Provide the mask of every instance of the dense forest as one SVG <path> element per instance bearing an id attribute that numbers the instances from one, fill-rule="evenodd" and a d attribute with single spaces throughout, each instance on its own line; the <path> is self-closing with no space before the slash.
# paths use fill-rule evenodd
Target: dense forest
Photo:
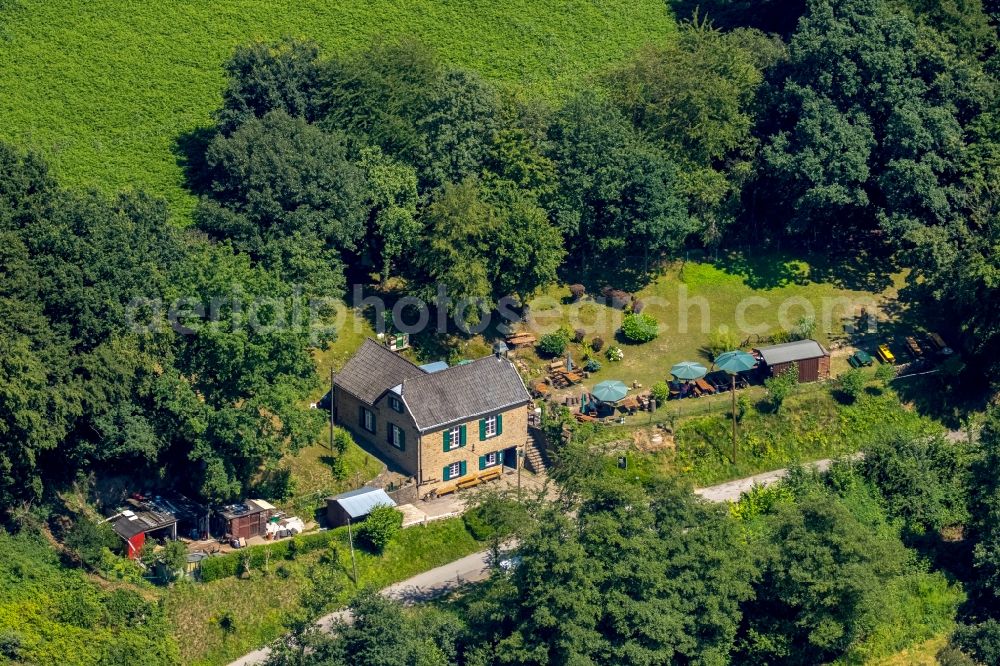
<path id="1" fill-rule="evenodd" d="M 536 96 L 447 63 L 416 39 L 379 40 L 354 51 L 328 53 L 306 38 L 242 45 L 225 65 L 227 83 L 212 129 L 179 139 L 188 187 L 199 199 L 190 228 L 174 225 L 156 192 L 106 195 L 63 188 L 39 155 L 0 144 L 0 524 L 12 532 L 44 524 L 63 491 L 87 475 L 137 474 L 213 503 L 263 489 L 281 456 L 317 440 L 326 417 L 306 407 L 318 384 L 311 352 L 336 332 L 295 324 L 297 311 L 326 317 L 322 299 L 347 299 L 356 283 L 368 293 L 432 299 L 445 287 L 462 335 L 504 297 L 522 305 L 553 281 L 632 290 L 653 279 L 664 262 L 693 249 L 787 248 L 829 256 L 843 275 L 906 273 L 899 302 L 955 344 L 961 358 L 950 385 L 955 394 L 996 395 L 1000 382 L 1000 4 L 976 0 L 673 0 L 679 31 L 561 95 Z M 517 565 L 451 606 L 419 611 L 419 618 L 370 593 L 354 602 L 358 621 L 332 638 L 299 627 L 274 664 L 807 664 L 865 657 L 853 652 L 889 620 L 906 627 L 914 597 L 937 602 L 925 614 L 944 632 L 958 604 L 949 582 L 962 582 L 968 595 L 943 663 L 1000 662 L 1000 413 L 992 411 L 977 446 L 961 449 L 938 439 L 896 438 L 825 475 L 797 474 L 775 490 L 750 495 L 733 511 L 705 506 L 672 479 L 643 484 L 605 482 L 584 463 L 564 465 L 564 500 L 520 507 L 496 498 L 481 527 L 492 538 L 520 537 Z M 111 617 L 123 603 L 150 621 L 138 638 L 155 642 L 163 619 L 141 601 L 86 589 L 81 600 Z M 941 535 L 945 528 L 965 529 L 958 547 Z M 9 547 L 31 554 L 40 544 L 27 539 Z"/>
<path id="2" fill-rule="evenodd" d="M 445 67 L 429 48 L 411 40 L 380 42 L 360 51 L 333 56 L 300 39 L 241 47 L 226 66 L 229 78 L 215 130 L 187 141 L 190 186 L 202 195 L 193 230 L 172 229 L 158 200 L 136 193 L 114 199 L 65 191 L 54 182 L 39 158 L 2 148 L 3 318 L 2 504 L 9 507 L 42 499 L 46 487 L 90 469 L 141 468 L 176 471 L 202 498 L 236 497 L 275 456 L 316 436 L 317 421 L 301 409 L 300 398 L 313 381 L 308 352 L 316 333 L 285 326 L 273 335 L 253 336 L 236 301 L 266 298 L 282 303 L 254 316 L 289 319 L 296 299 L 346 296 L 348 279 L 380 286 L 399 276 L 404 293 L 431 298 L 442 285 L 452 296 L 493 307 L 502 296 L 524 299 L 554 279 L 591 283 L 613 273 L 624 287 L 648 279 L 662 260 L 690 247 L 790 245 L 843 257 L 846 272 L 860 255 L 873 272 L 910 269 L 903 299 L 962 348 L 964 387 L 982 391 L 1000 370 L 997 169 L 1000 160 L 993 18 L 978 3 L 854 1 L 807 3 L 794 29 L 780 38 L 781 26 L 735 2 L 704 10 L 667 42 L 649 45 L 624 64 L 559 101 L 529 99 L 468 71 Z M 135 332 L 136 299 L 163 299 L 141 322 L 184 319 L 224 295 L 197 336 Z M 165 309 L 178 298 L 188 299 L 182 313 Z"/>
<path id="3" fill-rule="evenodd" d="M 997 457 L 1000 453 L 1000 412 L 993 410 L 977 447 L 963 450 L 937 436 L 915 440 L 901 435 L 869 448 L 863 461 L 839 463 L 823 474 L 797 469 L 780 485 L 753 490 L 733 507 L 707 505 L 674 481 L 662 478 L 642 483 L 592 454 L 583 431 L 560 452 L 563 462 L 556 473 L 563 490 L 558 501 L 538 498 L 526 503 L 500 495 L 483 495 L 464 519 L 496 547 L 515 537 L 521 541 L 513 559 L 495 559 L 491 581 L 435 607 L 408 610 L 371 592 L 359 594 L 352 606 L 356 620 L 332 636 L 300 624 L 271 657 L 270 666 L 381 666 L 391 664 L 780 664 L 867 663 L 949 628 L 959 604 L 962 618 L 950 640 L 937 654 L 938 663 L 953 666 L 997 663 L 1000 619 L 997 615 L 998 492 Z M 957 540 L 945 528 L 966 524 L 965 540 Z M 967 599 L 955 582 L 965 583 Z"/>

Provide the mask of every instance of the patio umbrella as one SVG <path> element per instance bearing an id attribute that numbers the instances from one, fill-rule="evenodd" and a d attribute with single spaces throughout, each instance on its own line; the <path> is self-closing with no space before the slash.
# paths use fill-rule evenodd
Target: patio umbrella
<path id="1" fill-rule="evenodd" d="M 601 382 L 595 386 L 591 395 L 602 402 L 613 403 L 617 402 L 625 397 L 628 391 L 628 387 L 623 382 L 615 380 L 607 380 Z"/>
<path id="2" fill-rule="evenodd" d="M 756 359 L 749 353 L 737 350 L 723 353 L 716 357 L 714 365 L 720 369 L 730 374 L 735 374 L 752 369 L 757 363 Z"/>
<path id="3" fill-rule="evenodd" d="M 707 375 L 707 369 L 702 365 L 696 362 L 685 361 L 674 365 L 671 369 L 671 374 L 679 379 L 687 381 L 698 379 Z"/>
<path id="4" fill-rule="evenodd" d="M 751 369 L 756 365 L 757 361 L 751 354 L 742 351 L 736 350 L 720 354 L 715 360 L 715 365 L 730 375 L 732 380 L 732 411 L 733 433 L 733 461 L 735 465 L 737 455 L 737 431 L 735 385 L 735 377 L 737 373 Z"/>

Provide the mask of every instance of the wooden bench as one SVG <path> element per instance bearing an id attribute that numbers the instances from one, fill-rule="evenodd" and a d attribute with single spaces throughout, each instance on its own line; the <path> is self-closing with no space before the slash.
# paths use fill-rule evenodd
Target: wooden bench
<path id="1" fill-rule="evenodd" d="M 435 497 L 439 497 L 457 492 L 458 488 L 458 484 L 448 484 L 450 485 L 441 486 L 434 491 Z"/>
<path id="2" fill-rule="evenodd" d="M 480 484 L 480 479 L 477 477 L 473 477 L 471 478 L 462 480 L 457 483 L 457 487 L 462 490 L 474 487 Z"/>
<path id="3" fill-rule="evenodd" d="M 499 467 L 490 469 L 479 474 L 478 478 L 481 482 L 485 482 L 501 478 L 502 474 L 502 470 Z"/>

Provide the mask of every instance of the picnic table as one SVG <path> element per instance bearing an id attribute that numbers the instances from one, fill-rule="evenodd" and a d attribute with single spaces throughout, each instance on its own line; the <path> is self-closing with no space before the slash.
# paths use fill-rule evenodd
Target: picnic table
<path id="1" fill-rule="evenodd" d="M 509 336 L 506 339 L 506 343 L 513 348 L 524 346 L 533 345 L 536 343 L 536 337 L 530 334 L 523 333 Z"/>
<path id="2" fill-rule="evenodd" d="M 619 407 L 623 409 L 627 410 L 631 412 L 639 409 L 641 405 L 639 399 L 635 396 L 628 396 L 619 403 Z"/>
<path id="3" fill-rule="evenodd" d="M 703 379 L 696 379 L 694 383 L 697 389 L 704 393 L 708 394 L 712 394 L 716 393 L 716 389 L 707 382 Z"/>

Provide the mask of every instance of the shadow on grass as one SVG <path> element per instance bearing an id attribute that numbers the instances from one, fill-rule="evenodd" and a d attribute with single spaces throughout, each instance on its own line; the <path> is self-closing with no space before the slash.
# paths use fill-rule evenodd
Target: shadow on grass
<path id="1" fill-rule="evenodd" d="M 893 284 L 893 274 L 900 270 L 888 251 L 879 247 L 861 247 L 842 251 L 837 249 L 824 253 L 812 253 L 771 250 L 735 249 L 707 255 L 704 259 L 721 270 L 738 275 L 753 289 L 768 289 L 813 283 L 827 283 L 842 289 L 875 292 L 881 292 Z"/>
<path id="2" fill-rule="evenodd" d="M 208 146 L 218 133 L 214 126 L 204 126 L 192 129 L 183 133 L 176 138 L 172 150 L 178 164 L 182 169 L 186 186 L 191 193 L 198 195 L 203 195 L 209 193 L 211 180 L 211 172 L 205 157 Z"/>

